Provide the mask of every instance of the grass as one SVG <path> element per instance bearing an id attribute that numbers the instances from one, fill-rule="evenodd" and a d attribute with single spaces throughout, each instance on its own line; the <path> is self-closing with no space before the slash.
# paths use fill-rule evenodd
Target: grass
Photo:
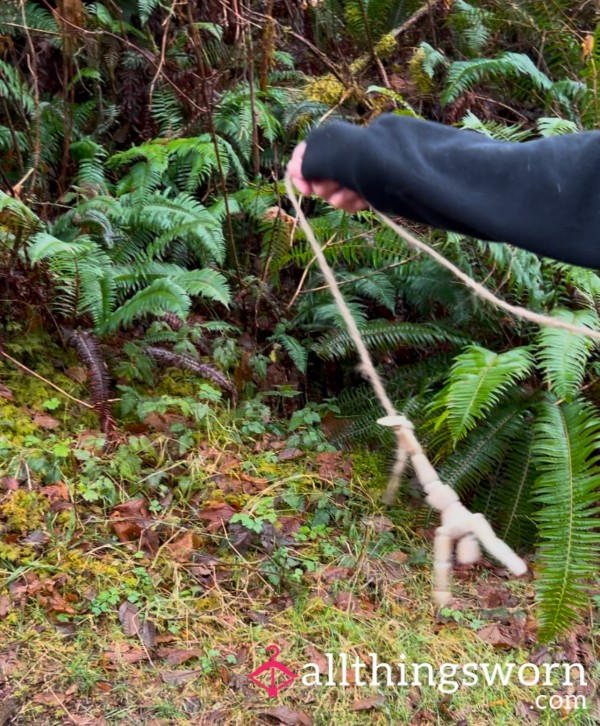
<path id="1" fill-rule="evenodd" d="M 0 449 L 5 490 L 0 501 L 0 685 L 8 724 L 223 724 L 238 726 L 257 723 L 368 724 L 513 724 L 527 720 L 527 710 L 539 693 L 569 695 L 563 686 L 479 685 L 449 693 L 425 683 L 405 687 L 307 686 L 298 681 L 271 700 L 246 677 L 267 659 L 266 647 L 274 642 L 281 650 L 279 659 L 297 673 L 309 662 L 323 663 L 325 652 L 367 662 L 373 652 L 380 661 L 439 664 L 547 662 L 574 659 L 565 642 L 541 649 L 535 642 L 533 587 L 527 577 L 512 582 L 491 565 L 457 569 L 452 607 L 436 614 L 431 601 L 431 531 L 420 529 L 423 511 L 404 498 L 393 510 L 382 509 L 378 497 L 385 483 L 385 454 L 363 450 L 353 455 L 309 452 L 282 462 L 276 453 L 285 444 L 271 432 L 246 437 L 225 409 L 217 407 L 210 427 L 190 423 L 160 432 L 123 419 L 120 439 L 105 453 L 97 448 L 89 414 L 62 402 L 50 412 L 61 424 L 53 430 L 40 429 L 31 422 L 55 394 L 40 382 L 24 381 L 5 368 L 2 379 L 12 392 Z M 595 724 L 599 709 L 588 687 L 586 709 L 532 710 L 531 722 Z M 142 497 L 147 505 L 136 537 L 116 537 L 114 507 Z M 157 635 L 149 639 L 139 631 L 129 635 L 117 612 L 124 601 L 136 606 L 139 619 L 153 622 Z M 484 628 L 497 623 L 507 631 L 514 642 L 497 644 Z M 592 617 L 584 634 L 573 634 L 593 652 L 595 625 Z M 588 666 L 588 680 L 596 678 L 598 666 Z M 153 531 L 156 546 L 147 546 Z"/>

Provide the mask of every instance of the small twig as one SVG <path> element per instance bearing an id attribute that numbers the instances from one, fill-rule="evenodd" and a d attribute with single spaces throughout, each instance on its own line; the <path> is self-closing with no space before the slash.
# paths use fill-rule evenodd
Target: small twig
<path id="1" fill-rule="evenodd" d="M 292 307 L 300 293 L 308 275 L 311 267 L 317 259 L 315 255 L 309 262 L 306 266 L 304 270 L 296 290 L 290 301 L 286 307 L 288 310 Z M 335 237 L 335 234 L 324 244 L 322 249 L 324 250 L 331 245 L 332 242 Z"/>
<path id="2" fill-rule="evenodd" d="M 20 7 L 26 35 L 29 52 L 27 58 L 27 62 L 31 75 L 33 83 L 35 108 L 35 116 L 33 150 L 32 168 L 20 183 L 23 184 L 30 174 L 32 175 L 30 188 L 33 192 L 35 186 L 36 172 L 39 162 L 41 154 L 41 123 L 40 100 L 38 77 L 36 52 L 31 35 L 27 26 L 25 10 L 25 0 L 20 0 Z"/>
<path id="3" fill-rule="evenodd" d="M 360 276 L 354 277 L 351 279 L 338 281 L 338 286 L 348 285 L 364 279 L 367 279 L 384 271 L 397 267 L 402 266 L 416 259 L 418 255 L 414 255 L 399 262 L 393 263 Z M 313 292 L 317 292 L 325 289 L 329 289 L 327 284 L 301 291 L 301 294 L 307 294 Z"/>
<path id="4" fill-rule="evenodd" d="M 400 26 L 392 31 L 391 31 L 390 35 L 395 38 L 407 31 L 411 27 L 421 20 L 426 15 L 432 13 L 435 8 L 440 5 L 442 0 L 434 0 L 433 4 L 429 1 L 418 10 Z"/>
<path id="5" fill-rule="evenodd" d="M 382 82 L 386 88 L 390 88 L 389 80 L 388 80 L 387 75 L 379 57 L 377 54 L 373 40 L 368 16 L 364 2 L 364 0 L 359 0 L 364 27 L 371 57 L 378 69 Z"/>
<path id="6" fill-rule="evenodd" d="M 161 52 L 159 62 L 149 88 L 148 96 L 149 100 L 147 104 L 151 105 L 155 86 L 158 79 L 162 72 L 165 63 L 166 53 L 166 48 L 169 28 L 171 20 L 177 0 L 173 0 L 167 16 L 162 24 L 164 28 L 161 46 Z"/>
<path id="7" fill-rule="evenodd" d="M 13 186 L 11 191 L 12 195 L 18 199 L 20 199 L 22 188 L 24 184 L 27 180 L 34 172 L 35 166 L 32 166 L 26 173 L 19 182 Z"/>
<path id="8" fill-rule="evenodd" d="M 28 374 L 32 375 L 73 401 L 91 410 L 96 410 L 94 406 L 73 396 L 39 374 L 26 367 L 26 366 L 13 358 L 3 350 L 0 350 L 0 355 Z"/>

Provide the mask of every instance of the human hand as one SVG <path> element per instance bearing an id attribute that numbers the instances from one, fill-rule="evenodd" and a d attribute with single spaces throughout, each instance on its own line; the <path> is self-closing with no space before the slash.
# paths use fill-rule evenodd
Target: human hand
<path id="1" fill-rule="evenodd" d="M 321 197 L 335 207 L 351 213 L 365 209 L 369 206 L 365 199 L 352 190 L 342 187 L 336 182 L 332 180 L 325 180 L 307 181 L 302 174 L 302 161 L 306 146 L 306 142 L 301 142 L 294 150 L 287 169 L 295 186 L 303 195 L 308 196 L 314 194 Z"/>

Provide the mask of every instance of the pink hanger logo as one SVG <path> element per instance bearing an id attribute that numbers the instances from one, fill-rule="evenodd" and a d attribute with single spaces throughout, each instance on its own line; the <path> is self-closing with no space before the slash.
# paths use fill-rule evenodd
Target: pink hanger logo
<path id="1" fill-rule="evenodd" d="M 281 649 L 275 645 L 269 645 L 266 649 L 267 654 L 272 653 L 271 658 L 263 664 L 252 673 L 248 677 L 254 684 L 267 691 L 269 698 L 273 698 L 277 696 L 279 692 L 292 683 L 298 676 L 281 663 L 275 660 Z M 286 679 L 277 683 L 277 678 L 280 673 Z M 266 673 L 266 683 L 259 678 L 265 676 Z"/>

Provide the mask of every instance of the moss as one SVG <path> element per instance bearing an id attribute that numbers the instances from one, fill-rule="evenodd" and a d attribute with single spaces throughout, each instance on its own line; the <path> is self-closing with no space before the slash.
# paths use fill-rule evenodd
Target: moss
<path id="1" fill-rule="evenodd" d="M 308 99 L 317 102 L 332 106 L 339 104 L 343 99 L 354 100 L 360 100 L 364 95 L 363 90 L 356 86 L 347 87 L 330 73 L 326 75 L 312 79 L 305 88 L 305 93 Z"/>
<path id="2" fill-rule="evenodd" d="M 0 560 L 5 560 L 12 563 L 15 563 L 21 560 L 25 555 L 30 553 L 29 548 L 22 547 L 18 545 L 0 542 Z"/>
<path id="3" fill-rule="evenodd" d="M 164 375 L 155 389 L 156 395 L 166 395 L 176 397 L 195 397 L 198 391 L 198 387 L 200 379 L 197 377 L 192 377 L 183 371 L 178 371 L 174 370 L 167 375 Z"/>
<path id="4" fill-rule="evenodd" d="M 78 550 L 68 550 L 63 552 L 60 559 L 61 570 L 75 577 L 83 577 L 88 584 L 92 578 L 99 579 L 105 584 L 110 581 L 124 581 L 124 575 L 121 563 L 111 560 L 107 562 L 103 559 L 87 555 Z"/>
<path id="5" fill-rule="evenodd" d="M 26 437 L 38 433 L 39 429 L 33 422 L 31 415 L 26 413 L 19 407 L 0 399 L 0 430 L 4 430 L 4 434 L 1 438 L 5 441 L 7 448 L 20 448 L 23 444 Z"/>
<path id="6" fill-rule="evenodd" d="M 425 58 L 425 50 L 422 48 L 417 48 L 408 63 L 408 68 L 411 78 L 422 93 L 430 93 L 432 88 L 432 81 L 425 71 L 423 65 Z"/>
<path id="7" fill-rule="evenodd" d="M 396 50 L 397 44 L 396 38 L 391 34 L 386 34 L 379 40 L 375 46 L 375 50 L 380 59 L 385 59 L 392 55 L 395 50 Z"/>
<path id="8" fill-rule="evenodd" d="M 364 55 L 352 62 L 349 67 L 352 74 L 357 75 L 363 72 L 369 65 L 371 61 L 371 57 L 368 55 Z"/>
<path id="9" fill-rule="evenodd" d="M 33 531 L 41 526 L 49 509 L 49 504 L 47 499 L 36 492 L 19 489 L 13 492 L 9 499 L 0 506 L 0 514 L 6 518 L 6 524 L 9 531 L 18 532 L 23 533 Z"/>

